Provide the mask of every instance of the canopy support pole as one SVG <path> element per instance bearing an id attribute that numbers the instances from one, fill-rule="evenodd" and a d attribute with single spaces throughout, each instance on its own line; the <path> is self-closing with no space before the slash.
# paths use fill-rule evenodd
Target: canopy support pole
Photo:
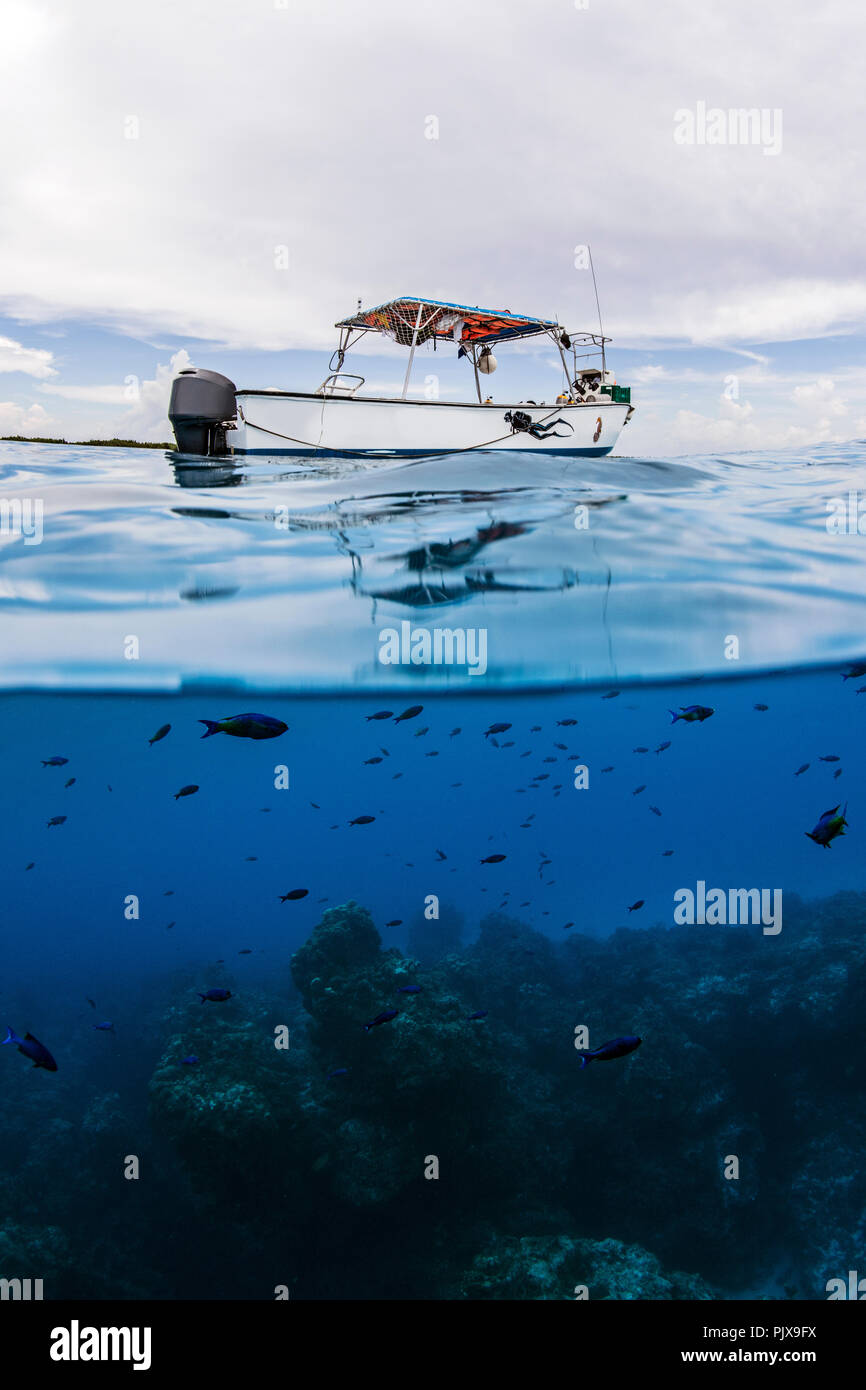
<path id="1" fill-rule="evenodd" d="M 478 403 L 481 404 L 482 400 L 479 375 L 477 357 L 477 350 L 475 345 L 473 344 L 471 349 Z"/>
<path id="2" fill-rule="evenodd" d="M 570 380 L 565 354 L 561 341 L 561 335 L 559 331 L 551 332 L 551 336 L 554 340 L 558 349 L 562 364 L 565 378 L 565 386 L 566 394 L 571 396 L 572 392 L 572 384 Z"/>
<path id="3" fill-rule="evenodd" d="M 417 340 L 418 330 L 420 325 L 421 317 L 424 305 L 419 303 L 413 334 L 409 358 L 403 386 L 401 399 L 405 400 L 407 397 L 410 378 Z"/>

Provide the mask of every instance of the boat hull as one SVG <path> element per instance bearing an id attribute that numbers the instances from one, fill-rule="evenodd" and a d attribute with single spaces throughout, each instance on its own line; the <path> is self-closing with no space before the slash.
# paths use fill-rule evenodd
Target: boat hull
<path id="1" fill-rule="evenodd" d="M 600 457 L 611 453 L 630 411 L 629 405 L 608 400 L 568 405 L 493 405 L 333 396 L 312 393 L 239 391 L 237 428 L 227 430 L 226 443 L 236 453 L 340 455 L 383 457 L 423 457 L 474 451 L 507 451 L 551 453 L 573 456 Z M 516 429 L 504 416 L 519 413 L 530 421 L 530 429 Z"/>

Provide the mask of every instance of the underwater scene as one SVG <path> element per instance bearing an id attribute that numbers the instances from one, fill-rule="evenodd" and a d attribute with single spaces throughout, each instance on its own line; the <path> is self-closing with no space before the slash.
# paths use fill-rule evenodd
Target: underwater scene
<path id="1" fill-rule="evenodd" d="M 866 899 L 862 852 L 866 662 L 859 658 L 857 533 L 829 533 L 822 502 L 862 465 L 862 456 L 797 459 L 773 484 L 770 460 L 755 459 L 751 555 L 734 571 L 718 518 L 734 527 L 744 460 L 638 461 L 631 488 L 611 489 L 601 472 L 540 463 L 530 500 L 517 487 L 413 486 L 417 467 L 287 473 L 285 460 L 192 480 L 160 455 L 5 446 L 4 497 L 44 497 L 39 544 L 7 525 L 3 549 L 4 888 L 0 942 L 0 1062 L 5 1139 L 0 1151 L 0 1278 L 43 1280 L 45 1299 L 211 1300 L 813 1300 L 856 1267 L 866 1224 L 862 1090 Z M 584 536 L 574 527 L 574 509 L 605 494 Z M 686 574 L 704 564 L 702 614 Z M 757 581 L 758 550 L 774 575 L 762 593 Z M 684 510 L 693 517 L 682 552 L 676 548 Z"/>

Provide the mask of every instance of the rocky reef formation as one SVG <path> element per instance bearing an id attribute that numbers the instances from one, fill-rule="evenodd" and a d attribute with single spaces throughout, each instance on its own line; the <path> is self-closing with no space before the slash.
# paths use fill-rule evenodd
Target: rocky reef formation
<path id="1" fill-rule="evenodd" d="M 149 1087 L 154 1128 L 178 1155 L 196 1191 L 248 1231 L 267 1229 L 276 1246 L 291 1233 L 301 1297 L 573 1298 L 575 1285 L 587 1284 L 590 1299 L 700 1299 L 767 1287 L 784 1270 L 789 1296 L 822 1297 L 825 1280 L 857 1266 L 866 1220 L 859 1090 L 864 1048 L 859 1023 L 866 980 L 866 898 L 848 893 L 815 905 L 787 901 L 784 932 L 773 938 L 751 928 L 622 930 L 606 940 L 572 933 L 561 945 L 500 913 L 483 919 L 477 941 L 427 963 L 386 948 L 368 911 L 354 902 L 327 911 L 290 963 L 301 1006 L 250 991 L 219 1008 L 179 1002 L 166 1016 L 167 1043 Z M 584 1026 L 593 1045 L 620 1034 L 638 1034 L 644 1043 L 627 1058 L 580 1068 L 575 1031 Z M 292 1020 L 289 1052 L 274 1049 L 274 1026 Z M 193 1068 L 180 1063 L 190 1052 L 201 1058 Z M 390 1021 L 363 1027 L 393 1009 Z"/>
<path id="2" fill-rule="evenodd" d="M 459 1297 L 476 1300 L 605 1300 L 707 1300 L 714 1297 L 711 1287 L 699 1277 L 662 1269 L 657 1258 L 637 1245 L 626 1245 L 614 1239 L 601 1240 L 571 1239 L 562 1235 L 534 1237 L 497 1237 L 478 1255 L 459 1283 Z"/>

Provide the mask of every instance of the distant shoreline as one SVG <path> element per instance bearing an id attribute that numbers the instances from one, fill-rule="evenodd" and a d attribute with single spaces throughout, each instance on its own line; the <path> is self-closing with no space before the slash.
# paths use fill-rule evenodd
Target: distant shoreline
<path id="1" fill-rule="evenodd" d="M 104 440 L 93 439 L 82 441 L 70 441 L 58 438 L 29 437 L 21 436 L 0 436 L 0 442 L 18 442 L 41 443 L 66 445 L 76 447 L 84 446 L 123 447 L 168 450 L 173 450 L 175 445 L 168 443 L 149 443 L 126 439 L 115 438 Z"/>

